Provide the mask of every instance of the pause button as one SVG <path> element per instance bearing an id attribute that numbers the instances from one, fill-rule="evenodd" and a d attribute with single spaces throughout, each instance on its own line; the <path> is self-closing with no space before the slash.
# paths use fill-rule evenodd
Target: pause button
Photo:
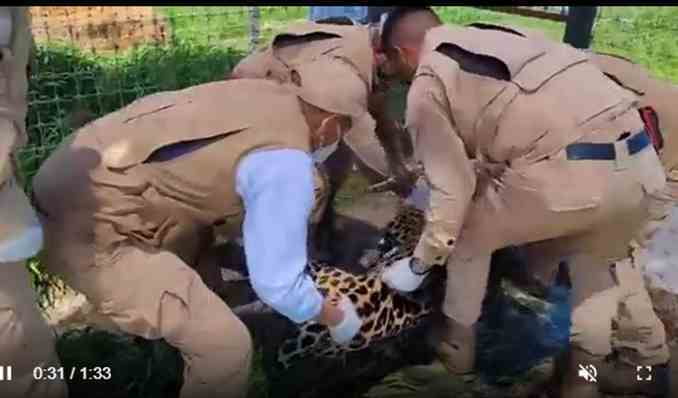
<path id="1" fill-rule="evenodd" d="M 11 381 L 12 379 L 12 366 L 0 366 L 0 381 Z"/>

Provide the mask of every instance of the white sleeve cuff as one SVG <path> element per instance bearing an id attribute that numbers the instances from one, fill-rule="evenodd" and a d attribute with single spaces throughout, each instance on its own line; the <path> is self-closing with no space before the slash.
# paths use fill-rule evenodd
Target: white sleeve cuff
<path id="1" fill-rule="evenodd" d="M 342 345 L 350 343 L 359 332 L 362 325 L 362 321 L 357 312 L 354 305 L 348 297 L 344 296 L 343 295 L 339 303 L 339 308 L 343 311 L 344 319 L 336 326 L 329 328 L 331 336 L 335 342 Z"/>
<path id="2" fill-rule="evenodd" d="M 319 315 L 322 309 L 324 298 L 319 292 L 311 279 L 308 275 L 304 275 L 289 287 L 278 285 L 270 285 L 252 280 L 253 287 L 261 300 L 270 306 L 275 310 L 295 323 L 302 323 L 311 320 Z"/>
<path id="3" fill-rule="evenodd" d="M 25 229 L 18 237 L 13 237 L 5 241 L 0 242 L 0 263 L 9 263 L 23 261 L 37 254 L 43 246 L 43 233 L 42 226 L 38 224 Z"/>

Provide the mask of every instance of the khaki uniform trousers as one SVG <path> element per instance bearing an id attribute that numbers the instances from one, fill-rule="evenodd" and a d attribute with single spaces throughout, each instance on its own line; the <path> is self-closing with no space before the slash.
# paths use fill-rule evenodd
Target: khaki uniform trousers
<path id="1" fill-rule="evenodd" d="M 663 361 L 665 357 L 665 339 L 663 326 L 654 313 L 638 269 L 627 262 L 620 262 L 611 273 L 610 265 L 628 257 L 628 242 L 649 222 L 652 203 L 665 187 L 665 175 L 655 152 L 649 147 L 626 159 L 626 167 L 618 167 L 615 161 L 566 160 L 564 150 L 552 158 L 520 169 L 509 169 L 501 176 L 484 185 L 473 201 L 455 249 L 447 264 L 448 272 L 446 295 L 443 306 L 444 315 L 465 326 L 471 326 L 478 320 L 486 287 L 492 252 L 503 247 L 534 242 L 532 253 L 538 258 L 540 249 L 549 251 L 551 263 L 556 259 L 569 262 L 574 295 L 571 343 L 597 355 L 605 356 L 611 352 L 612 324 L 620 304 L 624 303 L 631 308 L 619 317 L 626 324 L 633 323 L 639 332 L 636 347 L 646 347 L 645 356 L 657 356 L 652 361 Z M 568 167 L 561 167 L 565 161 Z"/>
<path id="2" fill-rule="evenodd" d="M 23 262 L 0 264 L 0 366 L 12 366 L 12 381 L 0 381 L 0 396 L 8 398 L 65 398 L 67 394 L 66 384 L 60 380 L 36 380 L 33 375 L 33 370 L 37 367 L 61 367 L 55 348 L 55 335 L 43 318 L 37 306 L 37 295 L 31 285 L 30 275 Z"/>
<path id="3" fill-rule="evenodd" d="M 647 263 L 647 245 L 658 230 L 666 226 L 668 222 L 668 214 L 678 200 L 678 182 L 669 178 L 665 189 L 661 192 L 650 196 L 649 220 L 641 230 L 634 236 L 629 248 L 630 256 L 612 265 L 591 270 L 573 270 L 570 264 L 570 277 L 582 279 L 574 283 L 579 284 L 578 295 L 573 298 L 573 305 L 580 308 L 579 312 L 573 315 L 573 325 L 580 325 L 579 330 L 572 329 L 573 339 L 577 340 L 583 337 L 581 329 L 597 329 L 608 333 L 612 327 L 612 338 L 609 342 L 603 339 L 590 346 L 586 341 L 578 345 L 592 355 L 603 355 L 613 349 L 618 355 L 619 360 L 632 366 L 645 365 L 657 365 L 667 363 L 670 355 L 666 342 L 666 332 L 664 326 L 654 311 L 651 299 L 647 291 L 643 274 Z M 526 245 L 522 248 L 528 272 L 546 286 L 550 285 L 555 281 L 559 264 L 567 248 L 554 241 Z M 611 312 L 613 323 L 598 317 L 600 308 L 618 308 Z M 592 336 L 591 341 L 596 341 L 596 336 Z"/>

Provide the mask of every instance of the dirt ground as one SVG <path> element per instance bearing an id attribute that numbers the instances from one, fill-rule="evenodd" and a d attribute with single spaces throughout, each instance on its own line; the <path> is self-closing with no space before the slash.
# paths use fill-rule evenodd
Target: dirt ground
<path id="1" fill-rule="evenodd" d="M 53 6 L 36 6 L 30 8 L 34 38 L 37 42 L 46 41 L 63 41 L 75 44 L 80 48 L 98 52 L 121 51 L 146 42 L 165 42 L 169 35 L 169 26 L 166 20 L 157 14 L 153 7 L 141 7 L 81 6 L 75 7 Z"/>

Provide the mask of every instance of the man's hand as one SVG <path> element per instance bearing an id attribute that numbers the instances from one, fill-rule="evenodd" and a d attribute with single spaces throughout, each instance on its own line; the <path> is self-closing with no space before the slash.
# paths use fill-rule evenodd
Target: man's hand
<path id="1" fill-rule="evenodd" d="M 326 299 L 317 322 L 328 326 L 332 339 L 339 344 L 348 344 L 358 333 L 362 325 L 362 321 L 358 315 L 352 302 L 346 296 L 343 296 L 337 301 Z"/>
<path id="2" fill-rule="evenodd" d="M 413 261 L 416 262 L 417 260 L 411 257 L 407 257 L 397 261 L 393 264 L 385 269 L 381 277 L 382 281 L 391 288 L 403 292 L 411 292 L 417 290 L 429 272 L 428 270 L 421 272 L 416 272 L 413 269 Z"/>

